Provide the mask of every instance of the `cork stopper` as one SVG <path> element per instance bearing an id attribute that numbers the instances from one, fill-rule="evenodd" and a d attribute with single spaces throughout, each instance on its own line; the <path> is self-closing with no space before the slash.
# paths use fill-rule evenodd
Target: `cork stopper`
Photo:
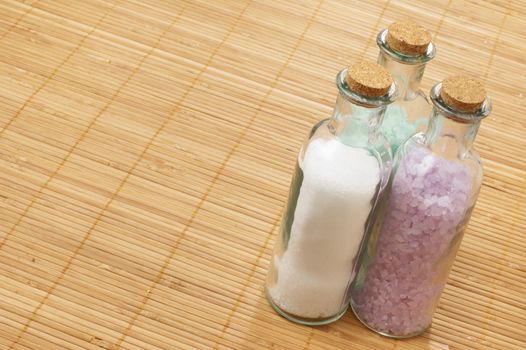
<path id="1" fill-rule="evenodd" d="M 395 22 L 388 27 L 386 42 L 393 50 L 406 55 L 420 55 L 426 53 L 428 46 L 431 42 L 431 35 L 425 28 L 413 22 L 408 21 L 404 22 Z"/>
<path id="2" fill-rule="evenodd" d="M 456 110 L 462 112 L 473 112 L 479 109 L 482 105 L 486 97 L 486 92 L 482 83 L 482 82 L 475 78 L 467 76 L 452 76 L 447 78 L 442 82 L 442 86 L 440 94 L 442 99 L 447 105 Z"/>
<path id="3" fill-rule="evenodd" d="M 346 79 L 349 88 L 354 92 L 361 95 L 369 97 L 378 97 L 387 94 L 393 82 L 393 80 L 389 72 L 383 67 L 375 63 L 364 61 L 359 61 L 349 66 Z"/>

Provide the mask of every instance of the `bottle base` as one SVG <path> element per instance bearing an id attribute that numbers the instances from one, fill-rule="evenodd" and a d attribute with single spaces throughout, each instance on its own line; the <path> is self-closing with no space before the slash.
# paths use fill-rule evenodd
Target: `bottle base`
<path id="1" fill-rule="evenodd" d="M 326 325 L 334 322 L 340 319 L 345 313 L 348 309 L 348 304 L 342 311 L 335 315 L 327 318 L 307 318 L 295 315 L 287 312 L 282 309 L 276 305 L 269 294 L 267 289 L 265 289 L 266 298 L 271 307 L 281 316 L 290 321 L 299 324 L 309 326 L 317 326 Z"/>
<path id="2" fill-rule="evenodd" d="M 420 335 L 426 331 L 430 326 L 431 325 L 429 325 L 422 329 L 418 331 L 405 335 L 398 335 L 386 332 L 380 331 L 376 329 L 369 325 L 366 321 L 361 318 L 355 308 L 354 304 L 351 299 L 350 305 L 353 312 L 356 318 L 366 327 L 370 330 L 376 333 L 385 337 L 396 339 L 405 339 L 415 337 Z"/>

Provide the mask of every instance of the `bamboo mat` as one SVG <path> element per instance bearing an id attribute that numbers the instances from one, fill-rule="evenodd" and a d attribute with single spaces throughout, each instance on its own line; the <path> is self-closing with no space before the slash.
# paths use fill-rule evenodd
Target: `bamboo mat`
<path id="1" fill-rule="evenodd" d="M 526 49 L 526 3 L 522 1 L 337 1 L 215 1 L 109 0 L 25 1 L 1 0 L 0 5 L 0 349 L 406 349 L 526 349 L 526 97 L 525 53 Z M 418 338 L 398 342 L 378 336 L 361 326 L 351 313 L 333 325 L 316 328 L 297 326 L 277 316 L 266 303 L 262 289 L 299 145 L 315 121 L 329 117 L 336 95 L 333 79 L 340 69 L 358 57 L 376 58 L 375 34 L 391 22 L 410 17 L 432 30 L 439 54 L 427 68 L 424 89 L 449 74 L 466 72 L 485 77 L 495 112 L 483 122 L 476 144 L 485 164 L 485 177 L 480 197 L 430 330 Z"/>

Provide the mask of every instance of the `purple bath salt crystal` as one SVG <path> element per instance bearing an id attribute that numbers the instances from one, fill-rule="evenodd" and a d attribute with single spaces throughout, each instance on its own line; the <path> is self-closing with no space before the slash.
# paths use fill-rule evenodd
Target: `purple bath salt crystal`
<path id="1" fill-rule="evenodd" d="M 436 303 L 446 282 L 450 266 L 444 266 L 439 260 L 446 254 L 455 254 L 458 243 L 452 241 L 469 209 L 472 187 L 469 169 L 461 163 L 445 159 L 433 154 L 425 147 L 419 146 L 409 151 L 401 161 L 399 168 L 393 179 L 391 193 L 386 206 L 384 221 L 379 232 L 375 254 L 366 271 L 362 287 L 355 290 L 353 297 L 353 306 L 359 318 L 375 330 L 397 336 L 407 336 L 421 331 L 429 326 Z"/>

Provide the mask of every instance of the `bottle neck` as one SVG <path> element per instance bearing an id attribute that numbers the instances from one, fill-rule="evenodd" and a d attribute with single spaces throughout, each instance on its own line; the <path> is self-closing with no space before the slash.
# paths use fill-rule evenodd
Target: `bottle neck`
<path id="1" fill-rule="evenodd" d="M 458 158 L 462 159 L 471 149 L 480 125 L 480 120 L 471 120 L 471 121 L 456 119 L 449 115 L 442 113 L 435 107 L 432 112 L 428 128 L 426 132 L 426 142 L 429 148 L 435 153 L 449 159 Z"/>
<path id="2" fill-rule="evenodd" d="M 388 70 L 396 81 L 400 99 L 405 100 L 411 100 L 415 98 L 418 91 L 419 91 L 421 82 L 424 72 L 426 66 L 425 62 L 413 64 L 410 64 L 397 61 L 381 50 L 378 57 L 378 63 Z"/>
<path id="3" fill-rule="evenodd" d="M 330 123 L 331 131 L 345 144 L 355 147 L 365 147 L 374 141 L 378 136 L 378 130 L 382 122 L 386 106 L 370 107 L 361 106 L 352 102 L 340 93 L 339 93 Z"/>

